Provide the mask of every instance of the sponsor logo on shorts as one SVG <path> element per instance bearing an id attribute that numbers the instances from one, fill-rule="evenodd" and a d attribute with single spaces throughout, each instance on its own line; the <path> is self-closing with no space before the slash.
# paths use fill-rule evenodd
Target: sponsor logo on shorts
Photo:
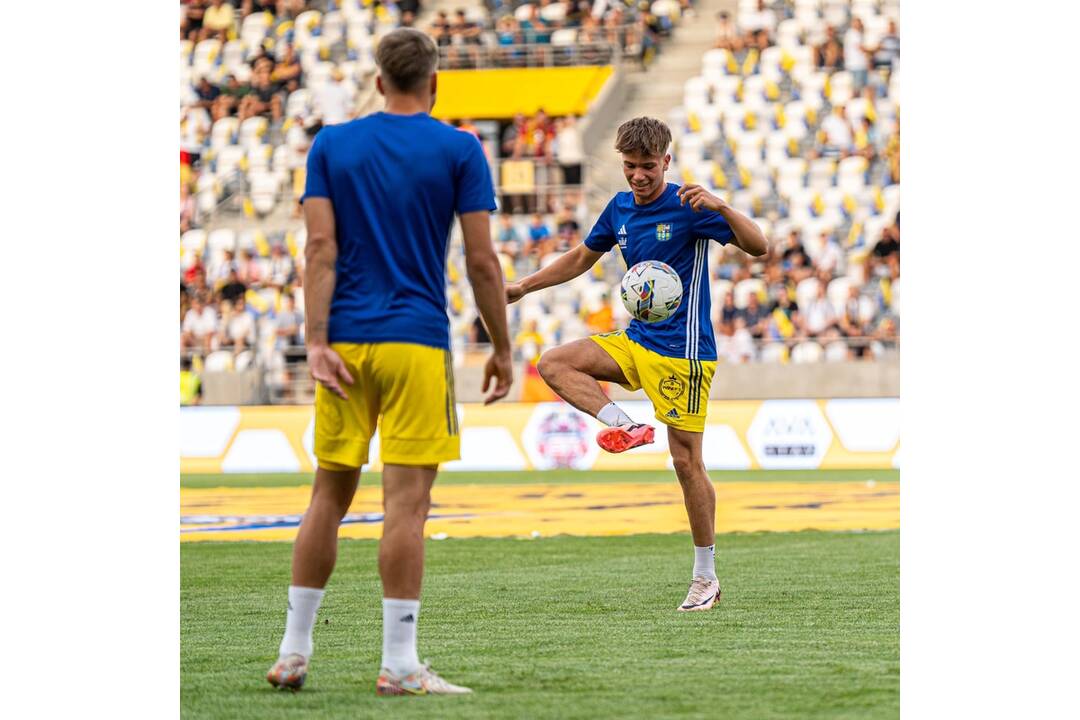
<path id="1" fill-rule="evenodd" d="M 661 380 L 658 386 L 659 391 L 662 396 L 669 400 L 674 401 L 683 395 L 686 389 L 686 383 L 675 375 L 673 374 Z"/>

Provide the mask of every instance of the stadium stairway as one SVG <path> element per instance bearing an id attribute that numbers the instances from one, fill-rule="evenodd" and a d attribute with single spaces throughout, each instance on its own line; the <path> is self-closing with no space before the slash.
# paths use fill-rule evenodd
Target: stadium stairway
<path id="1" fill-rule="evenodd" d="M 588 148 L 589 184 L 599 192 L 589 194 L 590 214 L 595 217 L 604 207 L 592 207 L 592 203 L 602 196 L 610 198 L 611 193 L 627 189 L 614 148 L 617 126 L 626 119 L 646 115 L 666 121 L 670 110 L 683 104 L 684 84 L 689 78 L 700 74 L 703 54 L 713 47 L 716 34 L 716 13 L 726 9 L 734 18 L 737 8 L 737 0 L 699 0 L 695 7 L 696 16 L 684 18 L 646 72 L 626 72 L 625 80 L 629 86 L 625 105 L 601 141 Z"/>

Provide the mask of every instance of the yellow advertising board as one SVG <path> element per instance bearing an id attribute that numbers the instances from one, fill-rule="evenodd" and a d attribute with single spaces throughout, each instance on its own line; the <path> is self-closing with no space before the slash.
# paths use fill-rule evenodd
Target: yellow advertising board
<path id="1" fill-rule="evenodd" d="M 899 400 L 895 398 L 711 401 L 703 443 L 703 458 L 708 469 L 789 469 L 898 468 L 899 438 Z M 661 470 L 671 468 L 666 434 L 647 401 L 619 403 L 634 420 L 652 422 L 658 429 L 654 444 L 616 455 L 601 452 L 593 440 L 601 426 L 595 419 L 561 403 L 462 404 L 457 407 L 462 435 L 462 459 L 442 465 L 442 471 L 506 471 L 569 468 L 583 470 Z M 265 472 L 269 473 L 310 472 L 314 470 L 313 442 L 314 424 L 312 408 L 292 406 L 252 407 L 194 407 L 181 409 L 181 473 Z M 380 470 L 377 433 L 372 444 L 370 470 Z"/>

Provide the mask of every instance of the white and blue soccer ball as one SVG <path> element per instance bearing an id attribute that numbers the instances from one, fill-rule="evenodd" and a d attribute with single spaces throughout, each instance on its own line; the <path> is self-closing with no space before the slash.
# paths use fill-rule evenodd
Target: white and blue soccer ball
<path id="1" fill-rule="evenodd" d="M 667 264 L 653 260 L 647 260 L 636 264 L 627 271 L 621 283 L 621 296 L 625 307 L 633 317 L 647 323 L 659 322 L 673 315 L 681 303 L 683 292 L 683 287 L 679 275 Z"/>

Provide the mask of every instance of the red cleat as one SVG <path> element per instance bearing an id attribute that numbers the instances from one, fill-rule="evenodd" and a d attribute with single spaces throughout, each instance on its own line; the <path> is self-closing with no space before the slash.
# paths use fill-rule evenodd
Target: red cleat
<path id="1" fill-rule="evenodd" d="M 653 443 L 655 432 L 654 427 L 644 424 L 632 424 L 606 428 L 598 433 L 596 439 L 599 446 L 606 451 L 613 453 L 620 453 L 635 447 Z"/>

